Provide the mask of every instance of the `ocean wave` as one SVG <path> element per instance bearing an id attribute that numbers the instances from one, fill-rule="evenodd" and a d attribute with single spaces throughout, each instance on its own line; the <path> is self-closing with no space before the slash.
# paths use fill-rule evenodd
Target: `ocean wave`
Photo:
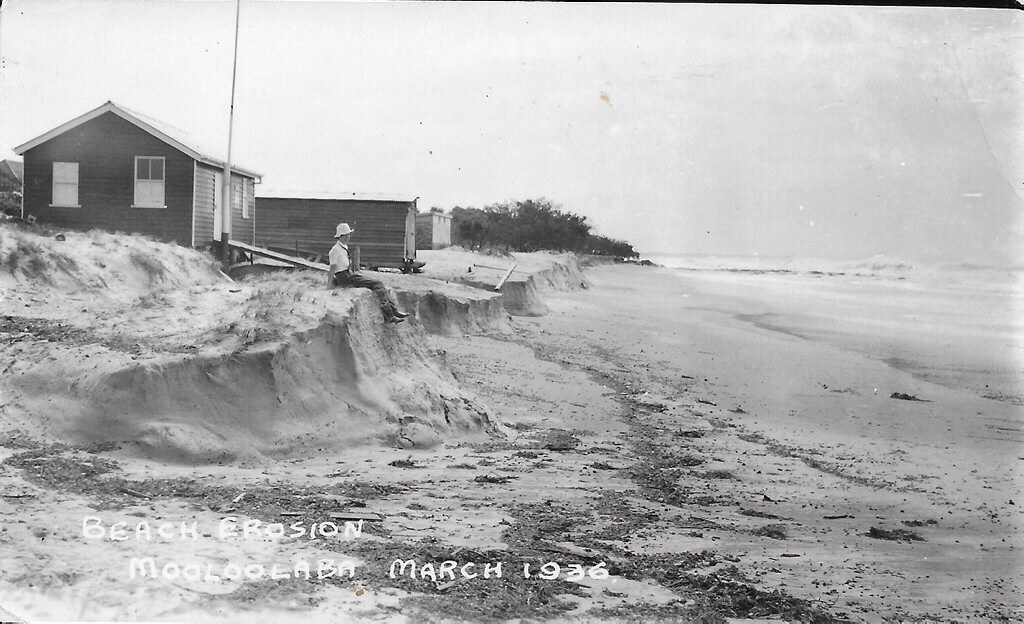
<path id="1" fill-rule="evenodd" d="M 642 258 L 664 267 L 693 270 L 841 275 L 873 275 L 881 277 L 905 278 L 963 274 L 989 274 L 1007 277 L 1024 272 L 1024 266 L 1002 267 L 970 261 L 952 262 L 929 262 L 879 255 L 853 260 L 751 256 L 660 254 L 642 254 Z"/>

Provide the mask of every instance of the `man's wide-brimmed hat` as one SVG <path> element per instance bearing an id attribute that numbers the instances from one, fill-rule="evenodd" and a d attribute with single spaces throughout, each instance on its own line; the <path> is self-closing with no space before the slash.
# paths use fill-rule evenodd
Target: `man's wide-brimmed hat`
<path id="1" fill-rule="evenodd" d="M 350 227 L 347 223 L 341 223 L 337 225 L 335 237 L 336 238 L 349 234 L 353 233 L 355 230 Z"/>

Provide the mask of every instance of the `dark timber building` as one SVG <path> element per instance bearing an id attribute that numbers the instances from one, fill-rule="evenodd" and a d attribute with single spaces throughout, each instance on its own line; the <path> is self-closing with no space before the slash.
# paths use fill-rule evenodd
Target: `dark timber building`
<path id="1" fill-rule="evenodd" d="M 146 234 L 161 240 L 193 247 L 205 247 L 220 239 L 222 206 L 223 161 L 214 158 L 178 130 L 109 102 L 14 149 L 24 160 L 24 217 L 33 216 L 39 221 L 76 229 L 98 229 Z M 252 243 L 255 235 L 254 186 L 262 175 L 239 167 L 232 167 L 232 208 L 231 235 L 234 240 Z"/>
<path id="2" fill-rule="evenodd" d="M 371 268 L 381 267 L 411 269 L 417 267 L 416 258 L 416 198 L 407 196 L 372 195 L 349 193 L 269 193 L 265 196 L 262 192 L 257 199 L 256 246 L 324 261 L 334 243 L 333 237 L 337 224 L 345 222 L 355 229 L 350 244 L 359 248 L 361 265 Z"/>

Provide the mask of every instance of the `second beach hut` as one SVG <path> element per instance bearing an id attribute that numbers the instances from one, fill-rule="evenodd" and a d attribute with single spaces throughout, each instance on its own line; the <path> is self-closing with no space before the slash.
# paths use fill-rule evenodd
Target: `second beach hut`
<path id="1" fill-rule="evenodd" d="M 317 262 L 325 261 L 334 242 L 332 236 L 338 223 L 345 222 L 356 230 L 351 246 L 359 248 L 360 264 L 370 269 L 395 268 L 409 272 L 423 265 L 416 261 L 416 197 L 393 195 L 346 193 L 320 193 L 267 191 L 256 196 L 256 244 L 268 249 L 307 258 Z"/>

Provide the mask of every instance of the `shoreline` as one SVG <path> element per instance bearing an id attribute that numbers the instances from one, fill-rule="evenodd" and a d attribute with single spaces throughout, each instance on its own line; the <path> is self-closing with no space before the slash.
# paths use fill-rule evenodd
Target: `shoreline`
<path id="1" fill-rule="evenodd" d="M 311 622 L 353 618 L 390 622 L 527 617 L 540 620 L 671 621 L 727 611 L 742 594 L 749 601 L 745 617 L 787 614 L 789 619 L 839 618 L 860 621 L 1019 617 L 1024 611 L 1020 565 L 1021 512 L 1006 499 L 1024 500 L 1015 484 L 1016 456 L 1007 440 L 970 440 L 955 414 L 972 410 L 1013 420 L 1021 408 L 932 385 L 856 352 L 736 321 L 736 301 L 648 268 L 609 265 L 587 271 L 592 288 L 545 294 L 548 316 L 514 318 L 512 332 L 425 336 L 432 357 L 511 431 L 508 440 L 449 440 L 430 450 L 361 446 L 338 452 L 227 465 L 175 466 L 117 455 L 119 490 L 50 490 L 25 482 L 6 467 L 6 492 L 19 487 L 28 497 L 0 501 L 23 521 L 10 526 L 9 539 L 25 547 L 2 555 L 23 576 L 0 578 L 5 609 L 43 619 L 177 619 L 221 622 L 243 613 L 254 622 L 300 614 Z M 200 540 L 200 544 L 80 543 L 72 527 L 99 509 L 108 521 L 195 521 L 205 527 L 227 515 L 244 515 L 265 521 L 312 522 L 338 506 L 377 518 L 359 539 Z M 150 586 L 131 585 L 110 570 L 136 555 L 186 559 L 198 555 L 224 561 L 356 560 L 357 581 L 272 580 L 215 587 L 150 579 Z M 415 555 L 417 563 L 509 561 L 609 566 L 610 579 L 523 579 L 511 574 L 489 586 L 476 579 L 439 582 L 386 578 L 392 560 Z M 931 403 L 890 400 L 889 389 L 932 398 Z M 75 470 L 86 454 L 60 456 Z M 40 526 L 48 526 L 46 542 L 32 535 Z M 943 449 L 963 437 L 969 446 Z M 3 448 L 5 460 L 20 449 Z"/>

